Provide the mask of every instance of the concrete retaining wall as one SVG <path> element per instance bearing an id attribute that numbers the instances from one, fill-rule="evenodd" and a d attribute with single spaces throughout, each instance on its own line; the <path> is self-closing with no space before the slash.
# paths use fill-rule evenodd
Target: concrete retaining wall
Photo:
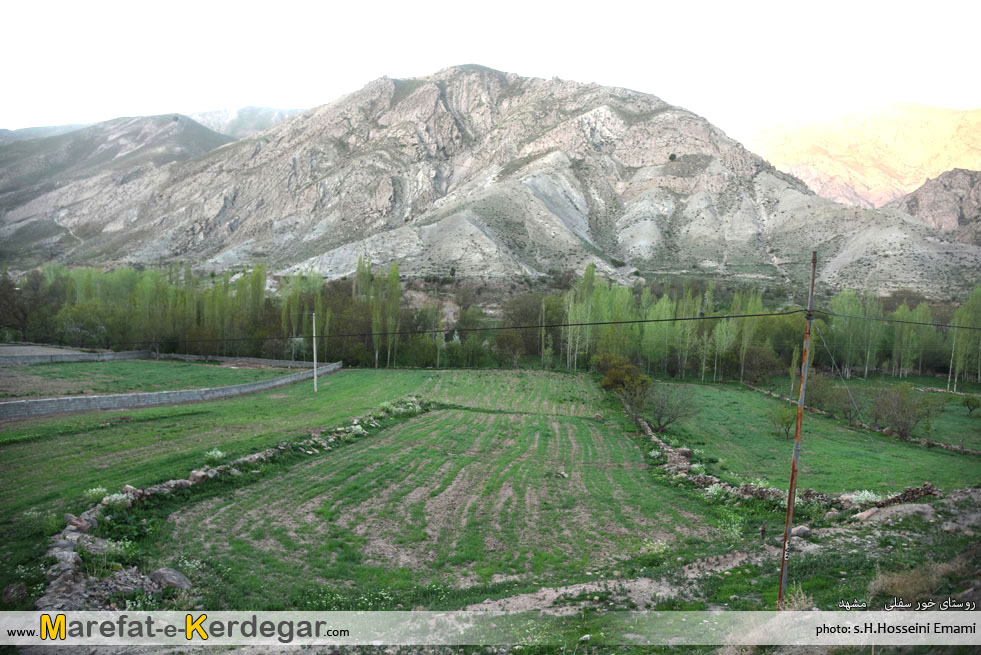
<path id="1" fill-rule="evenodd" d="M 313 364 L 312 361 L 304 361 L 282 360 L 242 357 L 206 356 L 178 354 L 169 354 L 163 353 L 155 356 L 156 358 L 161 359 L 187 361 L 197 361 L 236 362 L 251 363 L 273 367 L 290 368 L 312 368 Z"/>
<path id="2" fill-rule="evenodd" d="M 147 359 L 152 355 L 148 349 L 140 351 L 107 352 L 89 353 L 77 353 L 49 355 L 0 356 L 0 366 L 30 365 L 35 364 L 59 363 L 94 362 L 116 361 L 138 359 Z"/>
<path id="3" fill-rule="evenodd" d="M 280 387 L 313 378 L 313 369 L 281 377 L 249 383 L 222 387 L 156 392 L 23 400 L 0 403 L 0 420 L 6 420 L 51 414 L 96 410 L 137 408 L 217 400 Z M 318 378 L 341 369 L 342 363 L 337 362 L 317 367 Z"/>

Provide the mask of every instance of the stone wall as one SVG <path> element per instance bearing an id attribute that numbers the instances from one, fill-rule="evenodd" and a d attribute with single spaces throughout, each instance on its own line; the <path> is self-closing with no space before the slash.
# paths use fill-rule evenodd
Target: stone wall
<path id="1" fill-rule="evenodd" d="M 50 414 L 97 410 L 137 408 L 217 400 L 276 388 L 313 378 L 313 369 L 281 377 L 249 383 L 222 387 L 158 392 L 69 397 L 61 398 L 21 400 L 0 403 L 0 421 Z M 340 361 L 318 367 L 317 374 L 318 378 L 336 371 L 343 367 Z"/>
<path id="2" fill-rule="evenodd" d="M 36 355 L 0 356 L 0 366 L 31 365 L 36 364 L 59 363 L 96 362 L 114 361 L 138 359 L 148 359 L 152 354 L 147 350 L 139 351 L 106 352 L 88 353 L 72 353 L 52 355 Z"/>

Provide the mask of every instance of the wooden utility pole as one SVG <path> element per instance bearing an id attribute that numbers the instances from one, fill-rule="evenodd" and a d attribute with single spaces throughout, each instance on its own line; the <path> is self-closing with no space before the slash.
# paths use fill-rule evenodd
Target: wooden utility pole
<path id="1" fill-rule="evenodd" d="M 810 286 L 808 300 L 802 358 L 801 379 L 799 390 L 794 444 L 787 504 L 785 527 L 783 540 L 777 610 L 781 610 L 785 595 L 790 553 L 790 542 L 793 520 L 797 483 L 798 465 L 800 450 L 802 425 L 808 367 L 810 334 L 813 315 L 813 303 L 816 268 L 816 252 L 812 251 Z"/>
<path id="2" fill-rule="evenodd" d="M 318 390 L 317 371 L 317 352 L 316 329 L 316 313 L 312 312 L 313 338 L 313 381 L 315 394 Z"/>

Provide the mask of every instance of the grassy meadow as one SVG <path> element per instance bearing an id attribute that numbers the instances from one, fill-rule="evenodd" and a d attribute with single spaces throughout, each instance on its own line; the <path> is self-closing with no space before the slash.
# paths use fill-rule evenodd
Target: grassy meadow
<path id="1" fill-rule="evenodd" d="M 274 368 L 235 367 L 212 364 L 162 360 L 124 360 L 115 362 L 94 362 L 41 364 L 0 368 L 0 399 L 11 399 L 142 392 L 214 387 L 248 383 L 285 375 L 296 371 Z"/>
<path id="2" fill-rule="evenodd" d="M 913 432 L 913 439 L 924 438 L 946 444 L 957 445 L 976 450 L 981 450 L 981 410 L 975 410 L 972 417 L 963 403 L 963 395 L 916 390 L 928 388 L 946 389 L 946 379 L 926 376 L 912 376 L 901 380 L 885 376 L 873 376 L 866 379 L 857 376 L 843 382 L 840 378 L 835 380 L 835 385 L 846 387 L 862 411 L 861 416 L 865 422 L 871 422 L 871 411 L 874 394 L 881 389 L 905 383 L 912 387 L 914 396 L 926 396 L 933 399 L 943 398 L 945 402 L 943 412 L 929 421 L 920 423 Z M 790 390 L 788 377 L 782 376 L 771 379 L 767 385 L 768 389 L 786 396 Z M 958 386 L 958 392 L 981 396 L 981 385 L 973 382 L 961 382 Z"/>
<path id="3" fill-rule="evenodd" d="M 943 489 L 952 489 L 981 483 L 981 458 L 964 456 L 938 448 L 929 448 L 849 426 L 842 420 L 806 413 L 803 425 L 799 480 L 800 488 L 813 488 L 823 492 L 836 493 L 866 489 L 882 493 L 895 493 L 906 487 L 929 481 Z M 684 385 L 685 393 L 691 394 L 701 409 L 699 414 L 671 431 L 677 441 L 696 450 L 696 459 L 704 463 L 708 472 L 733 482 L 763 478 L 778 487 L 786 487 L 789 481 L 793 434 L 788 438 L 771 424 L 768 415 L 786 403 L 738 385 L 691 385 Z M 981 417 L 972 419 L 981 425 Z"/>
<path id="4" fill-rule="evenodd" d="M 777 502 L 712 498 L 660 470 L 650 442 L 640 437 L 616 396 L 603 391 L 594 375 L 495 370 L 391 370 L 349 369 L 322 379 L 317 395 L 308 383 L 222 401 L 181 406 L 46 417 L 0 425 L 0 525 L 10 537 L 0 545 L 0 587 L 22 578 L 41 561 L 48 535 L 62 527 L 61 513 L 85 509 L 81 494 L 91 487 L 143 486 L 186 475 L 205 464 L 205 452 L 218 447 L 227 460 L 351 421 L 412 393 L 430 404 L 432 410 L 412 416 L 387 415 L 368 435 L 319 453 L 291 452 L 236 477 L 224 476 L 129 510 L 117 522 L 103 521 L 100 535 L 134 540 L 137 548 L 120 565 L 172 566 L 190 575 L 199 603 L 211 609 L 449 609 L 536 592 L 546 586 L 571 589 L 557 604 L 598 598 L 613 605 L 618 585 L 630 591 L 616 608 L 701 609 L 709 606 L 756 610 L 774 606 L 775 571 L 751 558 L 776 558 L 777 546 L 760 540 L 759 524 L 782 525 L 783 507 Z M 806 416 L 799 486 L 832 493 L 868 489 L 885 495 L 928 480 L 946 491 L 980 484 L 978 459 L 856 430 L 833 418 Z M 792 445 L 767 419 L 782 402 L 735 384 L 683 384 L 701 412 L 670 427 L 664 438 L 692 448 L 705 471 L 732 482 L 765 480 L 778 487 L 786 484 Z M 839 597 L 859 597 L 879 566 L 911 566 L 929 553 L 956 554 L 967 542 L 906 521 L 900 542 L 868 529 L 840 550 L 799 553 L 792 564 L 807 593 L 832 608 Z M 799 507 L 797 521 L 828 527 L 822 507 Z"/>

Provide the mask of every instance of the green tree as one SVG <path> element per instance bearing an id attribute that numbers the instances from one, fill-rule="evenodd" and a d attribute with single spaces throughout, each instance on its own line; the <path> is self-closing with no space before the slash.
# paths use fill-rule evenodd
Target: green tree
<path id="1" fill-rule="evenodd" d="M 401 297 L 401 285 L 399 274 L 398 264 L 393 262 L 388 271 L 385 294 L 385 319 L 387 335 L 386 340 L 386 366 L 392 366 L 392 354 L 398 343 L 398 338 Z"/>
<path id="2" fill-rule="evenodd" d="M 831 311 L 842 316 L 836 316 L 831 324 L 830 336 L 831 340 L 830 348 L 844 376 L 851 377 L 853 369 L 862 352 L 862 340 L 866 322 L 861 319 L 863 309 L 861 301 L 854 291 L 850 289 L 846 289 L 835 295 L 831 301 Z"/>
<path id="3" fill-rule="evenodd" d="M 796 425 L 797 410 L 796 406 L 784 405 L 773 410 L 769 415 L 770 421 L 778 432 L 784 432 L 785 438 L 789 438 L 789 431 Z"/>

